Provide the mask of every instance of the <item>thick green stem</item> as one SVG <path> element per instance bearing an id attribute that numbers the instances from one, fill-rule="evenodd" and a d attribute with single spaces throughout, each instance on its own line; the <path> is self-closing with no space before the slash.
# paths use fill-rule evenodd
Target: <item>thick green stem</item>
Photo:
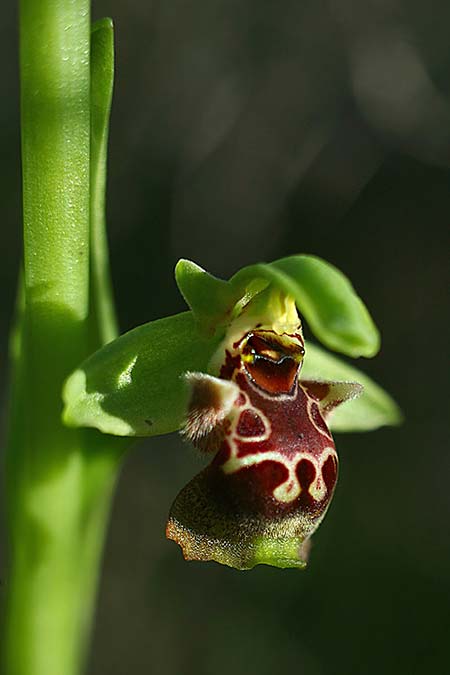
<path id="1" fill-rule="evenodd" d="M 82 667 L 96 589 L 99 563 L 109 507 L 122 447 L 92 432 L 64 428 L 61 422 L 61 387 L 65 378 L 93 347 L 89 322 L 90 156 L 90 0 L 22 0 L 20 12 L 23 191 L 24 229 L 24 267 L 22 301 L 13 343 L 13 383 L 7 459 L 8 512 L 10 541 L 10 563 L 7 580 L 8 598 L 5 619 L 2 661 L 4 675 L 77 675 Z"/>

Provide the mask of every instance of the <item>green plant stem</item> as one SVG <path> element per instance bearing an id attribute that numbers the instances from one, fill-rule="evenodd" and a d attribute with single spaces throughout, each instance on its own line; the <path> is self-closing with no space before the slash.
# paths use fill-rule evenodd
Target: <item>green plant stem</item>
<path id="1" fill-rule="evenodd" d="M 13 359 L 10 428 L 7 451 L 7 486 L 10 563 L 6 582 L 8 595 L 4 626 L 2 664 L 5 675 L 77 675 L 82 669 L 96 591 L 99 564 L 111 496 L 124 446 L 90 431 L 66 429 L 61 422 L 61 387 L 66 376 L 92 350 L 89 323 L 90 153 L 90 0 L 22 0 L 20 10 L 23 192 L 24 231 L 24 271 L 17 322 L 12 341 Z"/>

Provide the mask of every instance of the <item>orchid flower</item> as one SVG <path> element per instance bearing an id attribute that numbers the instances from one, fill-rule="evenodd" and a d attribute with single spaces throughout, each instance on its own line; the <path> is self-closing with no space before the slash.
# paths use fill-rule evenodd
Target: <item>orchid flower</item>
<path id="1" fill-rule="evenodd" d="M 338 458 L 331 430 L 367 430 L 399 422 L 402 416 L 393 400 L 365 375 L 303 338 L 302 319 L 325 346 L 352 357 L 373 356 L 379 350 L 379 334 L 368 312 L 344 274 L 316 256 L 297 255 L 271 263 L 245 267 L 228 281 L 218 280 L 190 261 L 181 260 L 176 267 L 176 282 L 192 310 L 136 328 L 95 353 L 70 376 L 64 389 L 66 424 L 96 427 L 106 433 L 128 436 L 149 436 L 177 430 L 200 451 L 212 457 L 212 462 L 182 489 L 171 508 L 166 536 L 179 544 L 186 559 L 213 560 L 242 570 L 262 563 L 280 567 L 306 567 L 311 537 L 325 515 L 333 495 L 338 473 Z"/>

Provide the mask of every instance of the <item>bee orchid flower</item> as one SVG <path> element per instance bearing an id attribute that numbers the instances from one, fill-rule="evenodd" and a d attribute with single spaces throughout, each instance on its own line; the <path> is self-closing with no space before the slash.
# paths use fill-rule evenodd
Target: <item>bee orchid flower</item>
<path id="1" fill-rule="evenodd" d="M 311 536 L 324 518 L 335 490 L 339 462 L 331 430 L 367 430 L 400 422 L 400 412 L 391 398 L 364 374 L 311 343 L 304 341 L 301 316 L 324 345 L 349 356 L 373 356 L 379 349 L 379 334 L 366 308 L 342 273 L 321 259 L 311 256 L 293 256 L 268 265 L 254 265 L 240 271 L 227 282 L 217 279 L 189 261 L 180 261 L 176 270 L 177 283 L 192 311 L 138 327 L 96 353 L 70 377 L 65 387 L 66 423 L 89 426 L 120 435 L 153 435 L 177 429 L 199 450 L 212 458 L 210 464 L 182 489 L 171 508 L 166 530 L 167 537 L 179 544 L 186 560 L 214 560 L 242 570 L 258 564 L 302 568 L 307 564 Z"/>

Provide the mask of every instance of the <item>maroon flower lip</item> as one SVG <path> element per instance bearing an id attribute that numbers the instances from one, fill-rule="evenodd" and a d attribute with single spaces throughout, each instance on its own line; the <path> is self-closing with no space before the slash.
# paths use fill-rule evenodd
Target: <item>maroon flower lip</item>
<path id="1" fill-rule="evenodd" d="M 178 543 L 187 559 L 214 560 L 243 569 L 262 563 L 274 564 L 272 557 L 261 553 L 257 542 L 265 541 L 264 552 L 272 546 L 279 550 L 296 542 L 290 562 L 284 565 L 301 567 L 306 564 L 307 548 L 305 544 L 322 520 L 332 498 L 337 478 L 338 459 L 333 440 L 325 419 L 335 406 L 350 396 L 358 385 L 326 382 L 298 381 L 304 353 L 302 334 L 278 335 L 272 331 L 255 330 L 248 333 L 226 353 L 219 378 L 209 378 L 207 385 L 198 375 L 193 390 L 186 429 L 191 427 L 190 417 L 195 416 L 197 434 L 190 439 L 204 451 L 215 453 L 212 463 L 189 483 L 179 494 L 171 510 L 166 535 Z M 226 382 L 233 384 L 235 394 L 229 406 L 221 405 L 220 391 Z M 203 419 L 208 420 L 203 434 L 198 432 L 198 422 Z M 215 406 L 216 424 L 211 424 L 211 401 Z"/>

